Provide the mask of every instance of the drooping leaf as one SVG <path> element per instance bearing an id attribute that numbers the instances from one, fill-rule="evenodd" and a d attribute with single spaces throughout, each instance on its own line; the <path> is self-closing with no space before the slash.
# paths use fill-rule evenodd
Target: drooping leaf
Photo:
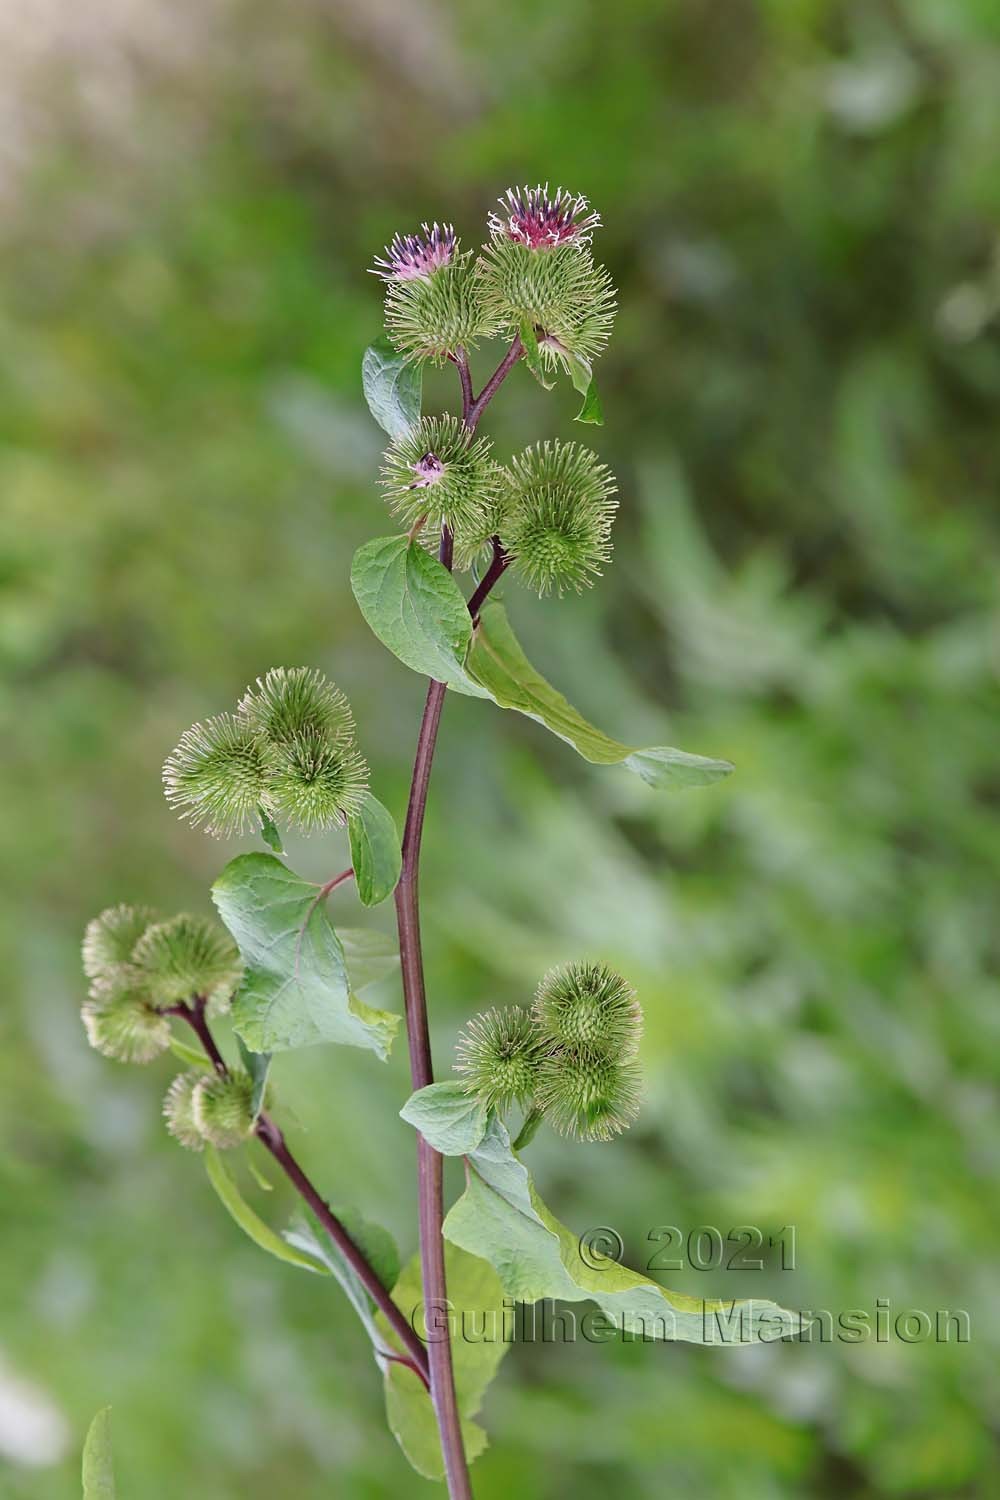
<path id="1" fill-rule="evenodd" d="M 479 1423 L 473 1420 L 514 1332 L 504 1320 L 511 1316 L 499 1278 L 486 1261 L 446 1243 L 445 1266 L 455 1384 L 467 1458 L 473 1461 L 487 1446 L 487 1435 Z M 409 1368 L 394 1362 L 385 1367 L 384 1378 L 387 1415 L 390 1427 L 414 1469 L 429 1479 L 442 1479 L 444 1468 L 433 1405 L 421 1379 Z M 407 1264 L 393 1291 L 393 1299 L 422 1338 L 427 1328 L 419 1256 Z M 394 1346 L 396 1341 L 379 1315 L 378 1322 Z"/>
<path id="2" fill-rule="evenodd" d="M 376 422 L 393 438 L 401 436 L 419 421 L 422 397 L 422 367 L 419 362 L 407 362 L 395 349 L 388 339 L 382 336 L 366 349 L 362 362 L 362 380 L 365 399 Z"/>
<path id="3" fill-rule="evenodd" d="M 83 1500 L 115 1500 L 116 1494 L 110 1421 L 111 1407 L 105 1407 L 97 1412 L 91 1423 L 86 1436 L 82 1457 L 82 1486 Z"/>
<path id="4" fill-rule="evenodd" d="M 530 319 L 521 321 L 520 328 L 520 337 L 525 351 L 524 355 L 525 363 L 533 376 L 543 388 L 547 390 L 551 389 L 554 383 L 547 377 L 540 353 L 534 326 Z"/>
<path id="5" fill-rule="evenodd" d="M 446 1155 L 464 1155 L 476 1149 L 486 1132 L 488 1109 L 477 1097 L 468 1095 L 457 1080 L 447 1080 L 426 1086 L 412 1094 L 400 1111 L 401 1117 L 419 1131 L 434 1149 Z"/>
<path id="6" fill-rule="evenodd" d="M 242 1063 L 253 1082 L 253 1089 L 251 1097 L 251 1112 L 255 1122 L 263 1107 L 264 1099 L 271 1062 L 271 1054 L 254 1052 L 249 1049 L 241 1036 L 237 1033 L 237 1043 Z"/>
<path id="7" fill-rule="evenodd" d="M 394 973 L 399 965 L 399 955 L 395 939 L 380 930 L 372 929 L 338 928 L 338 933 L 345 957 L 352 990 L 357 993 Z"/>
<path id="8" fill-rule="evenodd" d="M 258 815 L 260 822 L 261 835 L 264 841 L 273 852 L 281 857 L 284 853 L 280 832 L 273 820 L 262 806 L 258 810 Z"/>
<path id="9" fill-rule="evenodd" d="M 505 1125 L 493 1114 L 481 1144 L 467 1156 L 467 1190 L 449 1212 L 443 1228 L 446 1238 L 474 1255 L 482 1256 L 494 1267 L 508 1296 L 528 1303 L 548 1298 L 570 1301 L 594 1300 L 618 1330 L 648 1338 L 676 1339 L 705 1344 L 762 1342 L 796 1332 L 796 1316 L 769 1300 L 736 1301 L 706 1300 L 670 1291 L 609 1259 L 593 1267 L 581 1254 L 579 1237 L 558 1221 L 540 1200 L 528 1171 L 513 1153 Z"/>
<path id="10" fill-rule="evenodd" d="M 348 825 L 353 870 L 359 898 L 365 906 L 373 906 L 385 900 L 394 891 L 401 872 L 401 856 L 399 836 L 393 815 L 369 791 L 358 814 L 349 818 Z"/>
<path id="11" fill-rule="evenodd" d="M 567 369 L 574 387 L 580 394 L 586 397 L 593 383 L 593 374 L 591 362 L 585 356 L 568 352 L 564 357 Z"/>
<path id="12" fill-rule="evenodd" d="M 582 404 L 574 419 L 578 422 L 602 426 L 604 422 L 602 406 L 596 384 L 592 378 L 586 388 Z"/>
<path id="13" fill-rule="evenodd" d="M 342 1287 L 370 1338 L 376 1357 L 395 1346 L 384 1334 L 375 1317 L 375 1305 L 357 1274 L 327 1234 L 318 1231 L 311 1220 L 302 1219 L 285 1231 L 284 1239 L 294 1250 L 320 1262 Z M 354 1210 L 339 1205 L 332 1209 L 351 1237 L 363 1252 L 389 1291 L 398 1282 L 400 1265 L 398 1250 L 391 1235 L 380 1226 L 365 1220 Z"/>
<path id="14" fill-rule="evenodd" d="M 464 665 L 471 637 L 471 625 L 466 602 L 450 572 L 417 543 L 402 534 L 376 539 L 362 546 L 355 555 L 351 571 L 351 586 L 364 618 L 378 639 L 409 668 L 471 696 L 487 696 L 466 672 Z"/>
<path id="15" fill-rule="evenodd" d="M 273 855 L 254 853 L 236 857 L 225 867 L 211 892 L 223 920 L 239 947 L 247 969 L 232 1006 L 233 1025 L 251 1050 L 264 1053 L 329 1042 L 368 1048 L 384 1059 L 399 1023 L 398 1015 L 368 1007 L 351 990 L 343 948 L 318 895 L 318 887 L 301 879 Z"/>
<path id="16" fill-rule="evenodd" d="M 210 1144 L 205 1145 L 205 1164 L 209 1179 L 218 1196 L 236 1223 L 253 1242 L 273 1256 L 288 1263 L 319 1274 L 329 1274 L 328 1268 L 321 1259 L 290 1244 L 261 1219 L 245 1200 L 217 1150 Z"/>
<path id="17" fill-rule="evenodd" d="M 729 774 L 734 767 L 727 761 L 707 758 L 668 746 L 637 749 L 612 739 L 585 720 L 575 708 L 532 667 L 513 632 L 503 606 L 495 601 L 483 605 L 467 662 L 468 671 L 500 707 L 516 710 L 537 721 L 571 745 L 588 762 L 601 765 L 622 765 L 654 787 L 692 787 L 710 784 Z"/>
<path id="18" fill-rule="evenodd" d="M 171 1036 L 170 1043 L 170 1049 L 179 1060 L 189 1067 L 198 1067 L 210 1072 L 213 1070 L 213 1064 L 204 1052 L 184 1042 L 175 1036 Z"/>

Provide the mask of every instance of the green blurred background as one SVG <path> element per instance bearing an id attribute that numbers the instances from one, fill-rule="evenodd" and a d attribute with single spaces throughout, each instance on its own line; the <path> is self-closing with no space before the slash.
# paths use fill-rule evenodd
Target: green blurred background
<path id="1" fill-rule="evenodd" d="M 15 1500 L 75 1500 L 81 1436 L 95 1408 L 112 1402 L 123 1500 L 431 1496 L 388 1437 L 365 1336 L 334 1288 L 265 1259 L 224 1216 L 197 1162 L 168 1142 L 158 1115 L 170 1065 L 125 1070 L 88 1051 L 79 1022 L 78 938 L 89 915 L 123 897 L 207 912 L 209 882 L 233 852 L 176 822 L 159 793 L 159 764 L 182 730 L 273 664 L 319 664 L 351 695 L 381 797 L 401 812 L 423 687 L 367 635 L 346 584 L 352 550 L 389 526 L 373 485 L 381 439 L 360 398 L 359 357 L 380 326 L 379 284 L 364 269 L 394 230 L 451 217 L 471 245 L 506 185 L 548 179 L 588 193 L 606 221 L 595 246 L 621 288 L 617 333 L 599 369 L 607 427 L 574 430 L 575 394 L 514 373 L 485 423 L 503 453 L 542 435 L 591 439 L 621 478 L 615 566 L 588 596 L 542 605 L 510 586 L 506 598 L 532 658 L 609 732 L 732 758 L 738 774 L 706 792 L 656 796 L 631 776 L 589 768 L 533 724 L 465 698 L 448 702 L 426 842 L 426 953 L 439 1071 L 466 1014 L 526 998 L 544 966 L 574 956 L 604 957 L 635 980 L 646 1008 L 648 1100 L 639 1125 L 613 1146 L 570 1146 L 542 1133 L 531 1151 L 545 1199 L 573 1227 L 616 1226 L 632 1265 L 645 1266 L 656 1226 L 796 1226 L 796 1270 L 670 1272 L 667 1283 L 694 1294 L 770 1294 L 792 1308 L 968 1310 L 971 1343 L 837 1342 L 723 1351 L 666 1345 L 515 1348 L 486 1401 L 492 1447 L 474 1470 L 480 1499 L 562 1497 L 996 1496 L 1000 1491 L 997 1270 L 1000 1076 L 997 497 L 1000 474 L 1000 12 L 994 0 L 530 0 L 297 0 L 287 3 L 50 0 L 1 8 L 0 607 L 3 901 L 0 1493 Z M 395 1115 L 408 1090 L 403 1047 L 387 1066 L 345 1048 L 280 1059 L 275 1071 L 303 1158 L 333 1199 L 350 1199 L 415 1248 L 412 1135 Z M 342 840 L 296 844 L 292 866 L 319 879 L 345 864 Z M 344 920 L 390 923 L 340 892 Z M 427 382 L 433 404 L 455 401 L 448 371 Z"/>

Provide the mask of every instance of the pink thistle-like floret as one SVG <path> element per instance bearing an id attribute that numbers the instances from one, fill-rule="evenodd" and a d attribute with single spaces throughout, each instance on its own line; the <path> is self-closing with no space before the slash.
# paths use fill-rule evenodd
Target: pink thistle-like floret
<path id="1" fill-rule="evenodd" d="M 588 242 L 594 229 L 600 226 L 600 215 L 595 212 L 587 214 L 588 200 L 582 195 L 572 195 L 559 187 L 551 196 L 547 183 L 533 188 L 510 189 L 499 201 L 503 214 L 490 214 L 489 227 L 494 237 L 504 237 L 535 250 L 566 244 L 581 246 Z"/>
<path id="2" fill-rule="evenodd" d="M 385 257 L 377 257 L 372 273 L 388 281 L 403 281 L 428 278 L 436 271 L 452 261 L 457 244 L 454 228 L 451 224 L 440 225 L 436 222 L 430 227 L 426 222 L 421 225 L 423 234 L 395 235 L 385 250 Z"/>

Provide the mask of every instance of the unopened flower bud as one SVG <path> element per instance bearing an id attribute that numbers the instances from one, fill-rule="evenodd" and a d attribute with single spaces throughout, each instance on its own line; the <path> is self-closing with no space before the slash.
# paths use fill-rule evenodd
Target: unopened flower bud
<path id="1" fill-rule="evenodd" d="M 170 1023 L 155 1007 L 147 992 L 127 970 L 112 979 L 96 981 L 82 1008 L 81 1015 L 90 1045 L 105 1056 L 126 1063 L 147 1063 L 168 1048 L 170 1040 Z"/>
<path id="2" fill-rule="evenodd" d="M 540 1060 L 538 1035 L 529 1011 L 514 1007 L 486 1012 L 472 1018 L 461 1033 L 456 1048 L 456 1069 L 463 1077 L 463 1087 L 489 1107 L 503 1111 L 515 1104 L 530 1101 L 537 1080 Z"/>
<path id="3" fill-rule="evenodd" d="M 192 1114 L 195 1125 L 201 1137 L 221 1149 L 235 1148 L 252 1135 L 255 1123 L 252 1109 L 253 1081 L 247 1073 L 240 1069 L 233 1069 L 226 1075 L 206 1074 L 198 1079 L 192 1090 Z"/>

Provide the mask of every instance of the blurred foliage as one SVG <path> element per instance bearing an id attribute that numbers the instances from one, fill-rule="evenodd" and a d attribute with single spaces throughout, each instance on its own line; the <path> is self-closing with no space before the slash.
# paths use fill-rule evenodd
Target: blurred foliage
<path id="1" fill-rule="evenodd" d="M 674 1347 L 524 1345 L 510 1356 L 486 1404 L 492 1447 L 475 1468 L 476 1495 L 733 1497 L 995 1495 L 998 1322 L 998 818 L 997 411 L 1000 400 L 1000 12 L 993 0 L 657 0 L 516 0 L 504 7 L 420 0 L 66 6 L 4 10 L 3 305 L 0 311 L 0 726 L 8 787 L 3 819 L 2 1280 L 8 1292 L 0 1344 L 0 1489 L 13 1500 L 76 1500 L 81 1440 L 95 1408 L 112 1404 L 120 1492 L 144 1498 L 429 1494 L 388 1438 L 363 1334 L 334 1288 L 261 1257 L 220 1210 L 198 1165 L 167 1140 L 158 1112 L 170 1069 L 123 1070 L 89 1052 L 79 1022 L 78 938 L 89 915 L 124 897 L 207 913 L 209 880 L 240 844 L 221 846 L 175 822 L 161 798 L 157 769 L 182 728 L 276 663 L 322 666 L 351 696 L 380 797 L 401 811 L 422 687 L 367 635 L 346 585 L 353 548 L 388 525 L 373 482 L 381 443 L 360 398 L 359 357 L 380 326 L 379 287 L 363 270 L 394 229 L 444 216 L 474 244 L 492 199 L 510 183 L 549 178 L 590 194 L 606 221 L 596 243 L 621 288 L 618 330 L 598 371 L 608 427 L 588 430 L 621 481 L 616 563 L 588 597 L 541 605 L 511 585 L 505 595 L 532 660 L 608 731 L 734 759 L 730 783 L 674 797 L 585 765 L 535 726 L 468 699 L 447 704 L 423 878 L 428 974 L 440 1072 L 467 1014 L 526 998 L 544 967 L 576 956 L 608 960 L 637 984 L 646 1010 L 647 1108 L 623 1142 L 583 1147 L 539 1135 L 530 1157 L 546 1200 L 572 1226 L 616 1225 L 632 1265 L 645 1267 L 655 1225 L 797 1227 L 795 1271 L 663 1273 L 682 1291 L 775 1296 L 788 1307 L 968 1309 L 971 1343 L 816 1343 L 727 1352 Z M 326 1189 L 415 1246 L 411 1132 L 395 1115 L 409 1088 L 403 1048 L 388 1063 L 338 1048 L 278 1059 L 275 1087 L 294 1106 L 304 1161 Z M 486 423 L 502 451 L 572 431 L 573 391 L 544 395 L 518 371 Z M 336 838 L 294 846 L 293 867 L 323 878 L 346 862 Z M 434 407 L 455 400 L 446 371 L 427 382 Z M 336 893 L 343 919 L 359 926 L 355 897 Z"/>

